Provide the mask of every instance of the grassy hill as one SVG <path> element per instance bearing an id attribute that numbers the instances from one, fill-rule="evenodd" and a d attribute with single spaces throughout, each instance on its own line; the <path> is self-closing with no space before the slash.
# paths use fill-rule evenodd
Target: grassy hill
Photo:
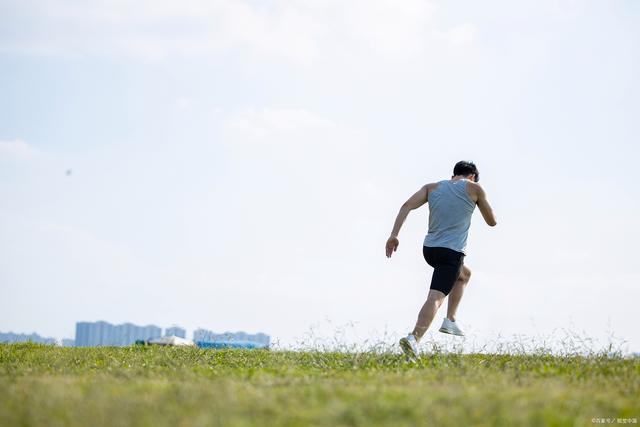
<path id="1" fill-rule="evenodd" d="M 593 419 L 635 419 L 640 424 L 640 359 L 599 356 L 556 357 L 548 355 L 424 354 L 417 363 L 407 363 L 401 355 L 381 353 L 280 352 L 261 350 L 209 350 L 139 346 L 112 348 L 64 348 L 32 344 L 2 344 L 0 348 L 0 426 L 254 426 L 410 426 L 423 425 L 446 426 L 546 426 L 596 425 Z"/>

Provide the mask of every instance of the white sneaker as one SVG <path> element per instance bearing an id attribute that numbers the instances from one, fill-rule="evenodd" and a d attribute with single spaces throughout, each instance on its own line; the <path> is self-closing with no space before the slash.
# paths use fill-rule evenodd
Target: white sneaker
<path id="1" fill-rule="evenodd" d="M 464 332 L 460 329 L 454 321 L 452 321 L 445 317 L 439 331 L 445 333 L 460 336 L 464 336 Z"/>
<path id="2" fill-rule="evenodd" d="M 399 344 L 402 350 L 406 356 L 410 359 L 415 360 L 418 354 L 417 347 L 417 341 L 414 335 L 408 333 L 407 337 L 402 338 L 399 340 Z"/>

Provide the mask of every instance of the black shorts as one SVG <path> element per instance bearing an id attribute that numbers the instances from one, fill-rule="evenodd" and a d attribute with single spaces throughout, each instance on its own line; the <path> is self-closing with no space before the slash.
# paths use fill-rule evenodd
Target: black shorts
<path id="1" fill-rule="evenodd" d="M 430 289 L 441 291 L 446 295 L 450 293 L 462 269 L 465 254 L 443 247 L 431 247 L 423 246 L 423 255 L 427 263 L 434 268 Z"/>

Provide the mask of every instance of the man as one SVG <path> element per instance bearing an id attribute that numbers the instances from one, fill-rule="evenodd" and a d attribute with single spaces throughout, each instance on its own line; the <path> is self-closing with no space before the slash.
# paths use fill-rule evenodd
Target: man
<path id="1" fill-rule="evenodd" d="M 456 323 L 456 312 L 472 271 L 463 264 L 470 221 L 474 210 L 477 205 L 486 223 L 493 227 L 497 222 L 484 190 L 479 184 L 479 172 L 474 162 L 460 161 L 455 166 L 451 179 L 425 185 L 406 201 L 401 207 L 394 224 L 391 234 L 386 243 L 386 255 L 389 259 L 399 246 L 398 233 L 409 212 L 429 202 L 429 228 L 423 244 L 423 255 L 427 263 L 434 268 L 428 296 L 418 315 L 418 319 L 412 332 L 400 340 L 400 345 L 404 353 L 411 358 L 416 358 L 418 343 L 429 327 L 444 299 L 449 296 L 447 314 L 439 331 L 460 336 L 465 335 Z"/>

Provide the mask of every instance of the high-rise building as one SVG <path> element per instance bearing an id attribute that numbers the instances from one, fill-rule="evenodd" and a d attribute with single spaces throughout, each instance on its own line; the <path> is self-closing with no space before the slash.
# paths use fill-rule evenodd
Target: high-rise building
<path id="1" fill-rule="evenodd" d="M 80 347 L 87 346 L 124 346 L 133 344 L 137 340 L 146 340 L 161 336 L 161 328 L 153 325 L 149 325 L 142 327 L 127 323 L 115 326 L 107 322 L 101 321 L 96 322 L 76 322 L 76 332 L 75 345 Z"/>
<path id="2" fill-rule="evenodd" d="M 186 338 L 186 330 L 180 327 L 174 325 L 174 326 L 170 327 L 165 330 L 165 336 L 176 336 L 182 338 Z"/>

